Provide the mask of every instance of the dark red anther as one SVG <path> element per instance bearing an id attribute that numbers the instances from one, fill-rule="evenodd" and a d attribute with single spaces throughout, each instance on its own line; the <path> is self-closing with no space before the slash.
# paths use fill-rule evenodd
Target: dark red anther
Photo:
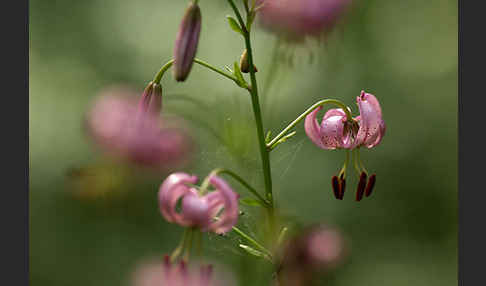
<path id="1" fill-rule="evenodd" d="M 340 180 L 340 191 L 339 189 L 340 200 L 343 200 L 346 184 L 346 180 L 343 177 L 343 175 L 341 175 Z"/>
<path id="2" fill-rule="evenodd" d="M 376 180 L 376 174 L 372 174 L 369 178 L 365 191 L 365 193 L 366 197 L 370 196 L 373 190 Z"/>
<path id="3" fill-rule="evenodd" d="M 367 176 L 365 172 L 362 172 L 360 178 L 357 189 L 356 197 L 356 201 L 360 202 L 359 201 L 363 198 L 364 191 L 366 186 L 367 179 Z"/>
<path id="4" fill-rule="evenodd" d="M 188 270 L 187 267 L 187 263 L 183 260 L 181 260 L 179 265 L 181 266 L 179 266 L 180 272 L 184 275 L 186 275 Z"/>
<path id="5" fill-rule="evenodd" d="M 339 180 L 337 176 L 333 176 L 332 179 L 332 186 L 334 194 L 334 196 L 337 198 L 335 199 L 340 199 L 340 187 Z"/>
<path id="6" fill-rule="evenodd" d="M 165 254 L 163 264 L 163 269 L 166 274 L 167 274 L 171 267 L 170 258 L 167 254 L 166 256 Z"/>

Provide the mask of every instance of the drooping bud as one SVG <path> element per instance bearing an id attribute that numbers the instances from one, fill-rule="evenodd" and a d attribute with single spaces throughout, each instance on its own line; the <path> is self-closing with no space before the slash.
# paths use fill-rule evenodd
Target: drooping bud
<path id="1" fill-rule="evenodd" d="M 356 197 L 356 201 L 360 202 L 359 201 L 363 198 L 363 196 L 365 189 L 367 180 L 367 176 L 365 172 L 362 172 L 360 178 L 357 189 Z"/>
<path id="2" fill-rule="evenodd" d="M 197 49 L 201 27 L 201 14 L 199 6 L 192 1 L 187 8 L 181 22 L 177 36 L 174 49 L 174 54 L 173 75 L 177 81 L 183 81 L 186 79 L 190 72 Z"/>
<path id="3" fill-rule="evenodd" d="M 376 174 L 372 174 L 369 179 L 366 187 L 365 192 L 366 197 L 369 197 L 371 194 L 373 190 L 376 180 Z"/>
<path id="4" fill-rule="evenodd" d="M 242 54 L 240 58 L 240 68 L 241 72 L 245 73 L 249 73 L 250 72 L 248 56 L 247 49 L 245 49 Z M 254 66 L 255 73 L 256 72 L 258 72 L 257 68 Z"/>
<path id="5" fill-rule="evenodd" d="M 143 112 L 148 112 L 152 113 L 156 115 L 160 113 L 162 109 L 162 90 L 161 85 L 156 83 L 150 82 L 145 89 L 139 102 L 139 110 Z"/>

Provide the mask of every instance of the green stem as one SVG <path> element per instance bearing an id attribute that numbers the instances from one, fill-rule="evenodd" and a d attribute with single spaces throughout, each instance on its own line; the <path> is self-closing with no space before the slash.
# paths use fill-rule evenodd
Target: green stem
<path id="1" fill-rule="evenodd" d="M 258 90 L 254 66 L 253 54 L 252 49 L 250 35 L 240 14 L 233 0 L 227 0 L 234 11 L 243 32 L 244 36 L 246 49 L 247 51 L 251 82 L 251 87 L 249 88 L 257 131 L 257 135 L 259 146 L 262 164 L 265 188 L 266 199 L 270 202 L 270 206 L 267 210 L 269 221 L 270 233 L 275 235 L 275 225 L 274 202 L 272 191 L 272 181 L 270 164 L 269 153 L 266 146 L 265 140 L 265 136 L 263 128 L 263 123 L 259 101 L 258 94 Z"/>
<path id="2" fill-rule="evenodd" d="M 196 58 L 195 57 L 194 62 L 215 72 L 229 79 L 230 79 L 236 83 L 238 83 L 238 79 L 234 76 L 224 71 L 213 66 L 206 62 Z M 169 61 L 159 70 L 159 71 L 154 78 L 153 82 L 159 85 L 162 78 L 165 73 L 173 64 L 174 60 L 173 59 Z"/>
<path id="3" fill-rule="evenodd" d="M 358 158 L 356 152 L 357 149 L 353 149 L 352 151 L 353 159 L 353 164 L 355 169 L 357 173 L 357 177 L 359 178 L 362 171 L 359 167 L 358 164 Z"/>
<path id="4" fill-rule="evenodd" d="M 181 240 L 179 244 L 176 248 L 172 253 L 170 257 L 170 261 L 172 262 L 176 260 L 174 259 L 177 259 L 184 249 L 185 247 L 188 234 L 188 231 L 190 231 L 186 228 L 183 233 L 182 239 Z"/>
<path id="5" fill-rule="evenodd" d="M 159 71 L 154 78 L 153 82 L 157 84 L 160 84 L 160 82 L 164 74 L 173 64 L 174 60 L 172 59 L 166 63 Z"/>
<path id="6" fill-rule="evenodd" d="M 319 107 L 328 104 L 332 104 L 336 105 L 342 109 L 345 113 L 348 121 L 352 121 L 352 115 L 345 104 L 338 100 L 332 99 L 326 99 L 319 101 L 313 105 L 293 121 L 285 128 L 274 138 L 265 146 L 271 151 L 276 143 L 283 137 L 285 136 L 287 132 L 293 128 L 309 114 L 314 110 Z"/>
<path id="7" fill-rule="evenodd" d="M 349 150 L 346 150 L 346 156 L 345 161 L 343 167 L 339 173 L 338 176 L 340 177 L 343 173 L 344 175 L 344 179 L 345 177 L 346 171 L 349 160 Z"/>
<path id="8" fill-rule="evenodd" d="M 238 82 L 237 78 L 234 76 L 230 74 L 207 63 L 199 59 L 195 58 L 194 61 L 196 63 L 224 76 L 232 80 L 236 83 Z"/>
<path id="9" fill-rule="evenodd" d="M 186 251 L 183 258 L 186 261 L 188 261 L 190 257 L 190 253 L 192 249 L 193 240 L 195 229 L 191 228 L 188 231 L 188 237 L 186 241 L 187 245 L 186 244 L 185 251 Z"/>
<path id="10" fill-rule="evenodd" d="M 201 194 L 204 194 L 209 186 L 209 179 L 212 175 L 225 174 L 229 175 L 232 177 L 245 187 L 257 198 L 258 198 L 265 207 L 270 207 L 270 203 L 257 192 L 255 188 L 254 188 L 242 178 L 235 173 L 229 170 L 221 168 L 217 168 L 219 169 L 214 169 L 209 175 L 203 182 L 201 186 Z"/>

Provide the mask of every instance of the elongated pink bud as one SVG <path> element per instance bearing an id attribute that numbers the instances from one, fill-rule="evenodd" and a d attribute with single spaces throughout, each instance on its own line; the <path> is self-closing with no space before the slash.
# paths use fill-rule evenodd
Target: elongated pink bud
<path id="1" fill-rule="evenodd" d="M 371 194 L 373 190 L 376 180 L 376 174 L 372 174 L 369 179 L 366 187 L 365 192 L 366 197 L 369 197 Z"/>
<path id="2" fill-rule="evenodd" d="M 177 81 L 183 81 L 186 79 L 190 72 L 197 49 L 201 27 L 201 14 L 199 6 L 191 2 L 187 8 L 180 24 L 174 48 L 174 54 L 173 75 Z"/>
<path id="3" fill-rule="evenodd" d="M 363 198 L 364 191 L 366 186 L 367 179 L 367 176 L 365 172 L 362 172 L 360 178 L 357 189 L 356 197 L 356 201 L 360 202 L 359 201 Z"/>
<path id="4" fill-rule="evenodd" d="M 149 112 L 157 115 L 161 113 L 162 107 L 162 90 L 161 85 L 156 83 L 150 82 L 145 89 L 139 102 L 139 110 L 143 112 Z"/>

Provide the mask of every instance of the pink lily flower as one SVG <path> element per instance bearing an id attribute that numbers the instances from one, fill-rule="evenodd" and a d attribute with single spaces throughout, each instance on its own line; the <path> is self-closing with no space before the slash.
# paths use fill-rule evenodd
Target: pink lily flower
<path id="1" fill-rule="evenodd" d="M 301 39 L 307 36 L 317 36 L 329 32 L 334 26 L 349 5 L 352 0 L 260 0 L 259 2 L 264 4 L 258 13 L 259 19 L 263 27 L 278 34 L 282 34 L 291 39 Z"/>
<path id="2" fill-rule="evenodd" d="M 182 126 L 167 121 L 161 122 L 159 115 L 162 107 L 162 93 L 160 85 L 149 84 L 141 97 L 127 89 L 111 89 L 103 92 L 86 116 L 85 125 L 88 133 L 101 148 L 107 153 L 124 159 L 131 163 L 157 169 L 167 169 L 184 165 L 189 161 L 193 145 L 191 138 Z"/>
<path id="3" fill-rule="evenodd" d="M 216 190 L 205 195 L 200 195 L 197 189 L 193 187 L 189 187 L 187 184 L 195 184 L 198 180 L 198 178 L 185 173 L 174 173 L 165 179 L 160 188 L 158 194 L 160 211 L 166 220 L 172 223 L 176 223 L 182 226 L 189 227 L 197 227 L 204 231 L 211 231 L 220 234 L 229 231 L 236 223 L 238 219 L 238 199 L 239 195 L 233 191 L 229 185 L 222 179 L 215 175 L 213 175 L 209 178 L 209 182 Z M 176 204 L 182 198 L 182 207 L 180 212 L 176 212 Z"/>
<path id="4" fill-rule="evenodd" d="M 318 113 L 323 107 L 317 108 L 307 115 L 305 121 L 305 132 L 314 144 L 323 149 L 329 150 L 338 149 L 356 150 L 358 153 L 360 147 L 372 148 L 380 144 L 386 130 L 386 126 L 383 119 L 381 107 L 378 101 L 374 95 L 361 91 L 361 95 L 356 98 L 360 113 L 361 114 L 349 122 L 343 109 L 331 109 L 326 112 L 320 125 L 316 118 Z M 376 178 L 375 173 L 368 178 L 367 172 L 362 168 L 356 196 L 356 200 L 360 201 L 364 194 L 368 197 L 371 193 L 375 184 Z M 344 166 L 339 175 L 332 178 L 332 185 L 334 192 L 336 198 L 342 200 L 345 189 L 345 175 L 346 169 Z"/>
<path id="5" fill-rule="evenodd" d="M 219 271 L 213 271 L 213 264 L 203 264 L 199 262 L 194 262 L 188 263 L 182 260 L 178 262 L 171 262 L 169 256 L 165 255 L 163 260 L 159 259 L 154 259 L 140 264 L 134 272 L 131 285 L 136 286 L 224 286 L 235 285 L 234 278 L 231 273 Z"/>
<path id="6" fill-rule="evenodd" d="M 385 134 L 386 128 L 382 115 L 380 104 L 374 95 L 361 91 L 361 94 L 357 98 L 360 115 L 354 118 L 353 123 L 347 121 L 346 115 L 342 109 L 331 109 L 326 112 L 321 123 L 316 122 L 317 113 L 322 109 L 322 106 L 311 112 L 305 119 L 305 132 L 312 142 L 322 149 L 352 149 L 362 147 L 371 148 L 377 146 L 381 141 Z"/>
<path id="7" fill-rule="evenodd" d="M 284 247 L 280 250 L 281 266 L 279 273 L 279 281 L 286 286 L 302 286 L 312 284 L 313 271 L 332 271 L 344 261 L 349 251 L 346 239 L 342 233 L 337 229 L 324 225 L 316 225 L 307 227 L 284 244 Z"/>

